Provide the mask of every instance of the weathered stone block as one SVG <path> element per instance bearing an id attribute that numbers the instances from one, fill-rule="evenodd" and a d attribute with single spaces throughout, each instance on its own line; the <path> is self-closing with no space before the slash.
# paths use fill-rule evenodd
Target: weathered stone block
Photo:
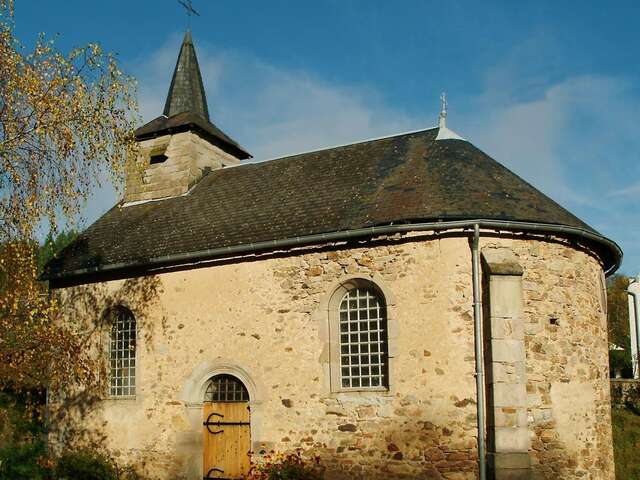
<path id="1" fill-rule="evenodd" d="M 524 346 L 524 342 L 520 340 L 502 339 L 491 340 L 491 350 L 492 360 L 495 362 L 509 362 L 513 363 L 521 361 L 525 357 Z"/>
<path id="2" fill-rule="evenodd" d="M 518 258 L 511 248 L 501 247 L 486 247 L 482 249 L 482 257 L 489 272 L 492 276 L 509 275 L 523 275 L 523 269 Z"/>
<path id="3" fill-rule="evenodd" d="M 527 452 L 530 447 L 529 433 L 527 427 L 517 427 L 513 428 L 509 427 L 493 427 L 488 431 L 491 431 L 493 435 L 495 448 L 495 453 L 516 452 Z"/>
<path id="4" fill-rule="evenodd" d="M 530 469 L 531 464 L 531 460 L 528 452 L 510 452 L 508 453 L 490 453 L 487 457 L 489 469 L 490 468 L 494 470 L 503 469 L 515 469 L 526 470 Z"/>
<path id="5" fill-rule="evenodd" d="M 514 383 L 515 384 L 503 383 L 493 383 L 492 388 L 493 394 L 488 403 L 494 407 L 527 407 L 527 400 L 526 385 Z"/>
<path id="6" fill-rule="evenodd" d="M 490 318 L 491 326 L 491 337 L 497 339 L 505 339 L 524 340 L 524 323 L 521 317 L 503 317 L 493 316 Z"/>
<path id="7" fill-rule="evenodd" d="M 523 319 L 523 307 L 522 280 L 520 276 L 491 275 L 490 280 L 490 310 L 492 318 L 499 317 Z"/>
<path id="8" fill-rule="evenodd" d="M 512 428 L 519 427 L 527 427 L 528 424 L 527 419 L 527 413 L 525 408 L 493 408 L 492 415 L 487 418 L 487 426 L 504 427 L 508 427 Z"/>

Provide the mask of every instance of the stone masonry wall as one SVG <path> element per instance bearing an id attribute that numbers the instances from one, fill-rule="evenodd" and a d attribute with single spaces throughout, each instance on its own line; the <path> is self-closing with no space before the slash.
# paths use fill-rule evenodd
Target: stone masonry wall
<path id="1" fill-rule="evenodd" d="M 129 400 L 104 399 L 82 413 L 67 407 L 57 421 L 63 427 L 57 441 L 78 421 L 106 443 L 120 459 L 132 462 L 149 478 L 202 479 L 202 435 L 201 386 L 211 372 L 232 372 L 244 380 L 251 394 L 251 433 L 255 458 L 265 451 L 300 448 L 321 456 L 330 478 L 396 478 L 471 479 L 476 477 L 476 408 L 470 251 L 467 238 L 434 238 L 415 235 L 410 241 L 394 239 L 385 244 L 363 244 L 357 248 L 337 250 L 307 250 L 290 256 L 268 257 L 162 274 L 152 278 L 158 285 L 156 298 L 146 298 L 143 312 L 132 289 L 123 295 L 124 280 L 67 289 L 64 293 L 74 300 L 69 317 L 83 316 L 83 294 L 123 302 L 136 314 L 139 323 L 137 397 Z M 480 247 L 494 244 L 513 249 L 524 269 L 528 410 L 533 478 L 613 478 L 605 319 L 600 299 L 600 266 L 592 256 L 557 243 L 526 240 L 485 238 Z M 330 393 L 326 364 L 326 301 L 341 281 L 354 276 L 371 279 L 381 287 L 389 303 L 388 317 L 393 320 L 389 392 Z"/>
<path id="2" fill-rule="evenodd" d="M 528 422 L 532 437 L 532 479 L 564 478 L 614 479 L 609 382 L 606 307 L 602 271 L 599 265 L 586 253 L 556 244 L 541 242 L 513 242 L 512 247 L 524 267 L 523 286 L 525 301 L 525 338 L 527 361 Z"/>
<path id="3" fill-rule="evenodd" d="M 212 170 L 239 163 L 238 159 L 208 142 L 194 132 L 183 132 L 171 135 L 166 135 L 140 142 L 140 164 L 129 168 L 126 173 L 126 181 L 124 201 L 128 202 L 141 201 L 176 196 L 184 194 L 205 174 L 207 168 Z M 154 151 L 164 151 L 168 159 L 161 163 L 150 164 L 150 156 Z"/>

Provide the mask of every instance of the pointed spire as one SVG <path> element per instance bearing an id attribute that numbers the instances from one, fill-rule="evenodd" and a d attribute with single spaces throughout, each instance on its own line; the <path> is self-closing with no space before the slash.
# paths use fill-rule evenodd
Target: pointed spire
<path id="1" fill-rule="evenodd" d="M 183 40 L 162 115 L 135 130 L 137 141 L 187 131 L 197 131 L 209 141 L 239 159 L 252 158 L 250 154 L 236 142 L 210 121 L 204 87 L 190 31 L 187 31 Z"/>
<path id="2" fill-rule="evenodd" d="M 188 112 L 196 114 L 209 121 L 208 108 L 202 79 L 190 31 L 186 31 L 178 58 L 167 97 L 163 113 L 166 117 L 170 117 L 179 113 Z"/>

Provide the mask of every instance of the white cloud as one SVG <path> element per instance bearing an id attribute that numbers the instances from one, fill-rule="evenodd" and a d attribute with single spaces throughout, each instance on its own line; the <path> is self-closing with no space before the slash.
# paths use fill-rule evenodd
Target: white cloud
<path id="1" fill-rule="evenodd" d="M 566 111 L 547 95 L 543 98 L 526 102 L 516 102 L 494 107 L 486 103 L 483 109 L 467 114 L 464 120 L 464 134 L 485 151 L 518 174 L 546 192 L 561 194 L 564 198 L 576 196 L 568 188 L 564 176 L 562 163 L 556 158 L 555 149 L 566 123 Z"/>
<path id="2" fill-rule="evenodd" d="M 370 89 L 332 85 L 306 72 L 290 70 L 267 64 L 247 55 L 217 50 L 196 41 L 198 60 L 205 86 L 211 120 L 253 154 L 256 161 L 399 132 L 433 125 L 437 122 L 413 118 L 386 106 L 378 94 Z M 138 79 L 138 96 L 140 112 L 144 122 L 150 121 L 162 112 L 182 38 L 175 33 L 155 52 L 145 59 L 139 59 L 127 69 Z M 89 223 L 107 211 L 116 201 L 116 195 L 112 187 L 103 184 L 89 200 L 84 215 Z"/>
<path id="3" fill-rule="evenodd" d="M 628 151 L 620 150 L 620 144 L 638 137 L 640 130 L 630 119 L 631 113 L 635 107 L 626 82 L 619 79 L 600 76 L 580 76 L 567 79 L 547 88 L 539 98 L 494 105 L 487 99 L 494 98 L 492 85 L 488 86 L 479 103 L 482 107 L 476 112 L 471 112 L 466 121 L 469 131 L 468 136 L 497 159 L 561 203 L 601 208 L 600 195 L 605 195 L 612 185 L 618 185 L 621 179 L 615 175 L 612 165 L 625 163 Z"/>
<path id="4" fill-rule="evenodd" d="M 639 199 L 640 195 L 640 126 L 636 119 L 640 106 L 640 100 L 631 83 L 623 78 L 598 75 L 586 75 L 569 78 L 548 86 L 537 95 L 509 95 L 509 101 L 495 101 L 499 96 L 495 91 L 505 87 L 505 75 L 501 75 L 498 84 L 488 82 L 485 92 L 476 101 L 476 110 L 468 112 L 462 118 L 462 133 L 488 153 L 605 235 L 619 242 L 626 254 L 622 270 L 631 273 L 640 271 L 640 250 L 636 237 L 640 221 Z M 511 80 L 511 84 L 518 85 L 520 80 L 516 74 Z"/>
<path id="5" fill-rule="evenodd" d="M 616 197 L 631 197 L 640 196 L 640 182 L 636 183 L 624 188 L 613 190 L 609 192 L 609 196 Z"/>
<path id="6" fill-rule="evenodd" d="M 625 156 L 640 151 L 640 128 L 633 119 L 640 106 L 625 80 L 603 76 L 581 76 L 570 78 L 545 86 L 537 74 L 530 78 L 520 78 L 531 73 L 517 68 L 517 60 L 510 59 L 506 68 L 492 68 L 484 92 L 469 103 L 474 107 L 465 110 L 456 104 L 458 115 L 449 119 L 449 126 L 586 221 L 630 248 L 631 270 L 640 270 L 640 254 L 627 228 L 620 227 L 638 219 L 631 214 L 632 205 L 628 202 L 640 189 L 640 168 L 632 169 Z M 251 152 L 258 160 L 436 125 L 437 111 L 431 111 L 420 117 L 412 116 L 387 104 L 379 93 L 365 86 L 332 84 L 310 73 L 271 65 L 239 52 L 223 51 L 195 42 L 204 80 L 212 121 Z M 141 113 L 147 121 L 161 114 L 181 39 L 175 34 L 147 60 L 137 63 L 132 72 L 139 80 Z M 103 212 L 114 203 L 113 193 L 104 189 L 90 204 L 92 214 Z M 603 202 L 610 192 L 616 192 L 615 201 Z M 528 85 L 531 91 L 518 92 L 517 85 Z"/>
<path id="7" fill-rule="evenodd" d="M 206 45 L 197 44 L 196 48 L 208 99 L 211 120 L 260 159 L 283 155 L 402 131 L 416 126 L 416 120 L 386 106 L 377 93 L 367 89 L 329 84 L 307 72 L 291 70 L 267 64 L 249 56 L 235 52 L 217 51 Z M 174 35 L 148 62 L 139 65 L 135 74 L 139 79 L 141 112 L 146 122 L 161 113 L 181 39 Z M 426 125 L 433 125 L 436 121 L 429 121 Z"/>

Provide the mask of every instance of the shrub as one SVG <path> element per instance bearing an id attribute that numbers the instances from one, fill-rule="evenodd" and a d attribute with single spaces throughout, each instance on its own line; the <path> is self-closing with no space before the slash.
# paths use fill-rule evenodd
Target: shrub
<path id="1" fill-rule="evenodd" d="M 609 358 L 610 374 L 611 378 L 616 378 L 618 372 L 622 379 L 623 378 L 633 378 L 633 370 L 630 352 L 626 350 L 609 350 Z"/>
<path id="2" fill-rule="evenodd" d="M 68 447 L 57 460 L 48 454 L 45 438 L 46 432 L 38 406 L 42 404 L 41 392 L 35 391 L 20 395 L 6 391 L 0 391 L 0 480 L 141 480 L 132 467 L 120 468 L 107 454 L 88 449 L 75 449 Z"/>
<path id="3" fill-rule="evenodd" d="M 116 465 L 112 459 L 107 455 L 98 451 L 85 449 L 71 452 L 64 452 L 59 459 L 56 468 L 56 476 L 58 480 L 74 480 L 78 479 L 87 480 L 118 480 L 118 470 Z"/>
<path id="4" fill-rule="evenodd" d="M 18 445 L 10 445 L 0 450 L 0 480 L 45 480 L 50 478 L 50 472 L 44 464 L 45 454 L 44 444 L 37 442 Z"/>
<path id="5" fill-rule="evenodd" d="M 295 453 L 273 454 L 265 456 L 262 463 L 252 467 L 249 476 L 249 480 L 319 480 L 323 477 L 320 472 L 319 462 L 319 458 L 317 457 L 310 461 L 302 457 L 301 453 L 298 449 Z"/>

